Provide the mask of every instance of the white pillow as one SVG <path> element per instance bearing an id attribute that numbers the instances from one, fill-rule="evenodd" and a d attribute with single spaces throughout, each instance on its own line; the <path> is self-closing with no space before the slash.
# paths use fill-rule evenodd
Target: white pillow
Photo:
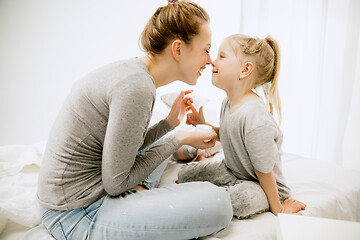
<path id="1" fill-rule="evenodd" d="M 193 103 L 194 107 L 197 108 L 204 105 L 205 104 L 211 100 L 203 96 L 197 95 L 193 94 L 195 93 L 190 93 L 185 96 L 192 98 L 194 102 Z M 177 92 L 174 92 L 176 93 L 171 93 L 165 94 L 160 97 L 164 104 L 170 108 L 171 108 L 175 100 L 178 96 L 181 93 Z"/>

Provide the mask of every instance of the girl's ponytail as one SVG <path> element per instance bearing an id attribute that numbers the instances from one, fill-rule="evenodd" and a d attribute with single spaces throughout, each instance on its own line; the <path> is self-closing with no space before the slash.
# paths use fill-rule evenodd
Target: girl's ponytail
<path id="1" fill-rule="evenodd" d="M 281 108 L 281 103 L 279 91 L 278 86 L 278 81 L 280 66 L 280 53 L 278 43 L 271 36 L 267 36 L 264 40 L 272 49 L 274 53 L 274 58 L 273 73 L 272 73 L 267 81 L 267 83 L 263 85 L 263 88 L 266 99 L 268 101 L 270 109 L 270 113 L 273 114 L 275 108 L 276 111 L 279 117 L 279 122 L 280 124 L 282 119 Z"/>

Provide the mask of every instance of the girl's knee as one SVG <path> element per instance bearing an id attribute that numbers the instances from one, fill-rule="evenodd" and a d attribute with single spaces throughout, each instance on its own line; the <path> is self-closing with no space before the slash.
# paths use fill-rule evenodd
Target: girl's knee
<path id="1" fill-rule="evenodd" d="M 178 180 L 180 183 L 196 181 L 207 181 L 212 183 L 218 186 L 232 185 L 236 184 L 238 180 L 228 169 L 223 161 L 217 161 L 215 162 L 210 162 L 192 163 L 184 165 L 181 169 L 178 174 Z"/>
<path id="2" fill-rule="evenodd" d="M 181 183 L 197 181 L 201 181 L 204 179 L 198 178 L 202 170 L 203 172 L 203 167 L 201 167 L 205 164 L 199 163 L 191 163 L 183 165 L 178 173 L 178 181 Z"/>
<path id="3" fill-rule="evenodd" d="M 232 204 L 234 216 L 240 219 L 248 217 L 257 213 L 263 212 L 268 210 L 269 206 L 267 198 L 265 193 L 259 184 L 251 181 L 243 181 L 240 183 L 229 187 L 228 189 Z"/>

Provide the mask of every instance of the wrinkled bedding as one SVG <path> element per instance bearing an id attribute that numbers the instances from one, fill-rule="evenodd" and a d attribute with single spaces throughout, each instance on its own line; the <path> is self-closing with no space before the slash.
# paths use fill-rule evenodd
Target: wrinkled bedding
<path id="1" fill-rule="evenodd" d="M 37 209 L 36 194 L 37 178 L 45 146 L 44 142 L 31 145 L 14 145 L 0 147 L 0 239 L 6 240 L 25 239 L 53 239 L 41 224 L 41 220 Z M 292 190 L 292 197 L 307 204 L 307 209 L 303 211 L 303 215 L 354 221 L 360 222 L 360 172 L 312 159 L 290 154 L 283 154 L 283 171 L 289 186 Z M 278 218 L 269 212 L 265 212 L 243 220 L 233 219 L 229 227 L 213 236 L 202 238 L 203 240 L 218 239 L 224 240 L 247 239 L 277 239 Z M 181 164 L 171 160 L 165 171 L 160 182 L 160 186 L 174 184 Z M 224 157 L 221 151 L 213 157 L 212 161 L 217 161 Z"/>

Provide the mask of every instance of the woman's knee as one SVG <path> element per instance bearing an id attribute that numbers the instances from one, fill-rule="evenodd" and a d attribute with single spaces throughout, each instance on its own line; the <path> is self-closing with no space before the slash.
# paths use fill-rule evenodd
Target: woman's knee
<path id="1" fill-rule="evenodd" d="M 233 212 L 230 197 L 227 191 L 223 188 L 215 185 L 209 182 L 194 182 L 190 184 L 192 184 L 198 189 L 199 189 L 198 193 L 199 205 L 204 208 L 206 208 L 207 217 L 213 220 L 214 225 L 220 225 L 224 228 L 229 224 L 233 216 Z"/>

